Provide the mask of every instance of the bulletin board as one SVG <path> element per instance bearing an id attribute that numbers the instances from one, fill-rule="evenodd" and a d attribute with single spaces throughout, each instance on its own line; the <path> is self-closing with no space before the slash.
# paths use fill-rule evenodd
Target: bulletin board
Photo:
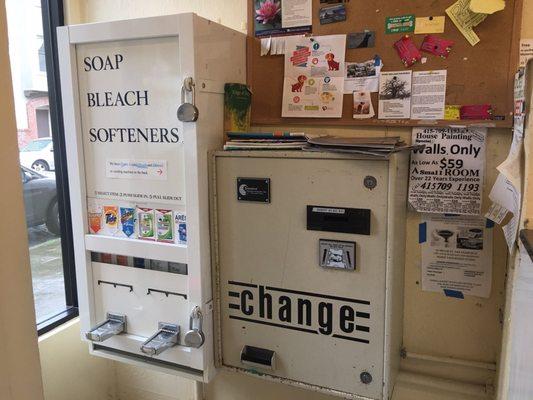
<path id="1" fill-rule="evenodd" d="M 377 54 L 382 58 L 384 65 L 383 71 L 397 71 L 409 69 L 414 71 L 447 70 L 446 105 L 492 104 L 493 115 L 504 119 L 483 120 L 430 121 L 429 124 L 436 126 L 463 125 L 482 125 L 492 127 L 512 127 L 514 75 L 518 66 L 518 50 L 523 0 L 507 0 L 505 9 L 489 16 L 474 29 L 481 40 L 477 45 L 471 46 L 450 19 L 446 16 L 445 32 L 436 36 L 455 41 L 449 57 L 445 59 L 423 52 L 428 61 L 424 64 L 418 63 L 409 68 L 405 68 L 392 44 L 405 34 L 385 34 L 386 17 L 413 14 L 417 17 L 439 16 L 446 15 L 445 11 L 456 0 L 373 0 L 345 0 L 347 21 L 321 25 L 318 17 L 319 9 L 327 4 L 313 0 L 313 35 L 345 34 L 370 30 L 376 32 L 375 48 L 346 49 L 346 62 L 361 62 L 372 58 Z M 254 13 L 253 0 L 248 0 L 249 23 L 248 28 L 247 63 L 247 81 L 252 91 L 252 125 L 289 125 L 293 124 L 343 126 L 409 126 L 427 125 L 429 121 L 407 120 L 352 119 L 352 94 L 344 94 L 342 118 L 281 118 L 284 69 L 284 55 L 260 56 L 260 40 L 254 37 Z M 425 34 L 410 34 L 418 48 Z M 378 105 L 377 93 L 372 93 L 372 99 L 375 110 Z"/>

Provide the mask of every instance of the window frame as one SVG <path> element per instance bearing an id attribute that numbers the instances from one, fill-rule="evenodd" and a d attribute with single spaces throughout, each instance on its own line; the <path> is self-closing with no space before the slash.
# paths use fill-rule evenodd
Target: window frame
<path id="1" fill-rule="evenodd" d="M 49 108 L 51 125 L 51 135 L 53 142 L 57 193 L 61 238 L 61 244 L 65 293 L 66 309 L 38 323 L 37 328 L 39 336 L 78 316 L 78 298 L 77 291 L 70 203 L 65 141 L 63 118 L 57 40 L 57 26 L 64 26 L 64 15 L 63 0 L 41 0 L 41 6 L 43 26 L 43 37 L 45 52 L 47 81 L 48 85 Z"/>

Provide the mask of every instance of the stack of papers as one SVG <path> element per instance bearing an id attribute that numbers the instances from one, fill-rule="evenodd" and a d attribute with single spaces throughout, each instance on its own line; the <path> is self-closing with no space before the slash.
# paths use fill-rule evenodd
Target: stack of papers
<path id="1" fill-rule="evenodd" d="M 307 145 L 307 142 L 304 133 L 281 132 L 255 133 L 231 132 L 227 132 L 228 137 L 229 139 L 224 146 L 224 150 L 300 150 Z"/>
<path id="2" fill-rule="evenodd" d="M 409 146 L 399 137 L 362 137 L 352 138 L 328 136 L 323 136 L 314 138 L 307 138 L 308 145 L 303 149 L 307 151 L 324 151 L 345 153 L 362 154 L 384 157 L 388 157 L 392 153 L 400 151 L 411 150 L 416 148 L 423 147 L 418 145 L 414 146 Z"/>

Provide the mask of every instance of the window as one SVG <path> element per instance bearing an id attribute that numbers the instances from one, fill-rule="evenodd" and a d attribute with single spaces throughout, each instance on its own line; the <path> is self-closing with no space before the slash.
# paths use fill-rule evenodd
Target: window
<path id="1" fill-rule="evenodd" d="M 77 315 L 77 301 L 68 189 L 61 106 L 56 39 L 56 27 L 63 24 L 63 6 L 61 0 L 42 0 L 41 7 L 36 7 L 34 0 L 6 0 L 10 54 L 19 143 L 20 172 L 22 181 L 28 236 L 37 328 L 40 334 Z M 39 71 L 27 67 L 35 64 L 35 49 L 38 49 Z M 46 80 L 43 80 L 42 72 L 46 72 Z"/>
<path id="2" fill-rule="evenodd" d="M 46 60 L 45 55 L 44 42 L 42 37 L 40 37 L 39 40 L 41 44 L 38 50 L 39 68 L 40 71 L 42 72 L 46 72 Z"/>

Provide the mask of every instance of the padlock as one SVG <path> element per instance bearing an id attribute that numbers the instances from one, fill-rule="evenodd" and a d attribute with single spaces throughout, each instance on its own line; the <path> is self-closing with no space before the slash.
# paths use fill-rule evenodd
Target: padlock
<path id="1" fill-rule="evenodd" d="M 183 344 L 188 347 L 197 348 L 201 347 L 205 340 L 205 336 L 202 330 L 202 324 L 203 316 L 200 307 L 196 306 L 191 313 L 190 318 L 190 322 L 189 331 L 185 335 L 183 339 Z"/>
<path id="2" fill-rule="evenodd" d="M 181 104 L 178 108 L 177 113 L 177 118 L 182 122 L 194 122 L 198 119 L 199 113 L 198 109 L 195 105 L 195 85 L 193 79 L 190 77 L 184 79 L 181 90 Z M 186 97 L 185 92 L 188 91 L 192 92 L 192 104 L 187 102 L 185 98 Z"/>

